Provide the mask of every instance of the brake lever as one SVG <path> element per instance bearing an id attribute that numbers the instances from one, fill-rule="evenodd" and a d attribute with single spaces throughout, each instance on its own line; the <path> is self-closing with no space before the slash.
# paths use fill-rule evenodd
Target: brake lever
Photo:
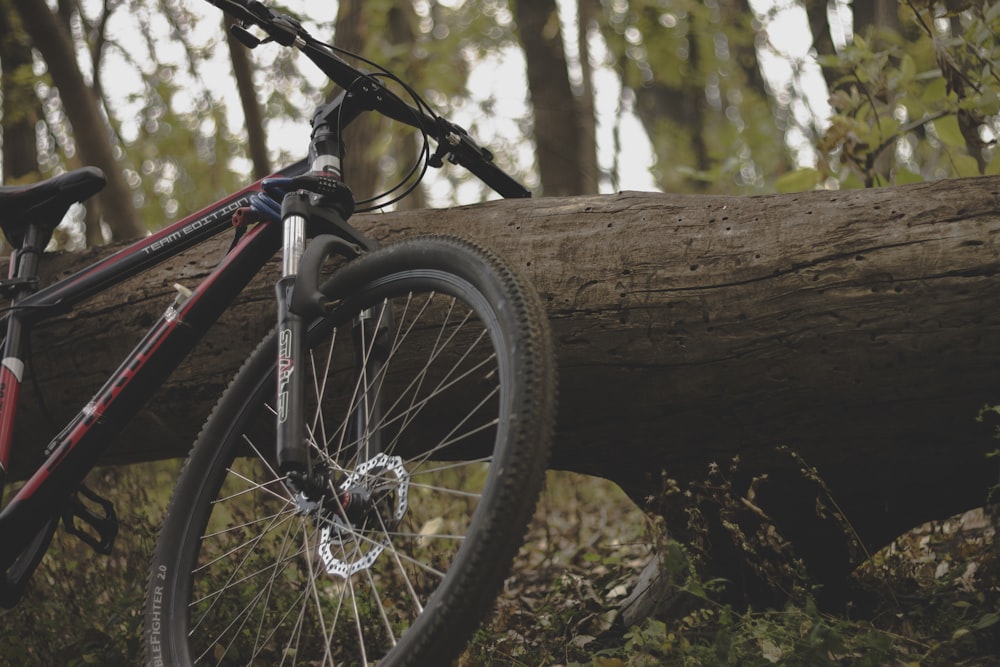
<path id="1" fill-rule="evenodd" d="M 435 137 L 438 141 L 437 149 L 429 159 L 428 164 L 436 168 L 443 166 L 443 160 L 446 156 L 449 162 L 462 166 L 499 194 L 505 198 L 524 198 L 531 197 L 531 192 L 515 179 L 495 164 L 493 152 L 476 143 L 464 128 L 443 118 L 439 117 L 435 119 L 438 127 L 438 133 Z"/>
<path id="2" fill-rule="evenodd" d="M 239 23 L 231 26 L 231 32 L 242 44 L 252 49 L 261 44 L 272 41 L 282 46 L 292 46 L 299 39 L 306 35 L 301 23 L 295 17 L 273 10 L 258 0 L 208 0 L 213 4 L 237 19 Z M 246 27 L 252 24 L 260 28 L 267 34 L 267 38 L 262 40 L 251 33 Z"/>
<path id="3" fill-rule="evenodd" d="M 488 163 L 492 163 L 494 159 L 492 152 L 478 145 L 464 128 L 439 116 L 436 120 L 439 127 L 439 132 L 436 137 L 439 143 L 436 150 L 429 160 L 430 166 L 437 168 L 443 167 L 443 158 L 448 157 L 450 162 L 459 163 L 459 151 L 463 149 L 466 153 L 471 152 Z"/>
<path id="4" fill-rule="evenodd" d="M 242 25 L 238 23 L 234 23 L 229 26 L 230 33 L 242 44 L 249 49 L 253 49 L 260 45 L 263 41 L 254 35 Z"/>

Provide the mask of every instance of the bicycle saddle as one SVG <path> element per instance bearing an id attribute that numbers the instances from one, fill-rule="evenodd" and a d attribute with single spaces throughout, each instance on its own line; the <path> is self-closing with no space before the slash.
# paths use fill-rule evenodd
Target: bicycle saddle
<path id="1" fill-rule="evenodd" d="M 45 244 L 72 204 L 83 201 L 101 190 L 106 182 L 103 172 L 95 167 L 84 167 L 41 181 L 26 185 L 0 186 L 0 227 L 14 248 L 21 248 L 25 231 L 31 223 L 41 227 Z"/>

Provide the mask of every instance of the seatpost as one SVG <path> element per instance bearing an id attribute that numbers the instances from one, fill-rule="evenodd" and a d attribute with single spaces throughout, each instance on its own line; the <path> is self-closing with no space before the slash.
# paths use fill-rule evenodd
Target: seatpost
<path id="1" fill-rule="evenodd" d="M 32 287 L 36 281 L 40 255 L 44 250 L 40 245 L 42 241 L 42 233 L 36 225 L 30 223 L 25 231 L 21 247 L 16 250 L 12 259 L 16 273 L 11 276 L 21 283 L 13 298 L 15 302 L 33 291 Z"/>
<path id="2" fill-rule="evenodd" d="M 25 327 L 22 312 L 16 309 L 17 303 L 33 292 L 36 285 L 39 257 L 44 248 L 37 247 L 43 242 L 43 234 L 36 225 L 31 224 L 26 229 L 21 246 L 12 253 L 10 264 L 10 277 L 5 283 L 5 292 L 10 295 L 13 308 L 6 318 L 7 329 L 0 366 L 0 501 L 2 497 L 10 461 L 17 401 L 24 371 Z"/>

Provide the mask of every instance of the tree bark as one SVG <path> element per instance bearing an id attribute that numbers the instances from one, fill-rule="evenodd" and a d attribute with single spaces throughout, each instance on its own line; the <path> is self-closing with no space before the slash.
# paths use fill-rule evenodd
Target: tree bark
<path id="1" fill-rule="evenodd" d="M 586 112 L 593 115 L 592 100 L 579 100 L 573 93 L 570 83 L 557 6 L 554 0 L 515 0 L 512 5 L 526 62 L 528 86 L 534 112 L 534 131 L 542 193 L 546 196 L 563 196 L 583 194 L 596 191 L 596 143 L 586 133 L 593 131 L 591 120 L 585 117 Z"/>
<path id="2" fill-rule="evenodd" d="M 7 184 L 40 179 L 36 142 L 35 125 L 41 114 L 41 107 L 33 88 L 34 81 L 31 46 L 20 25 L 17 15 L 7 0 L 0 0 L 0 32 L 4 37 L 0 41 L 0 88 L 2 128 L 2 141 L 0 145 L 2 152 L 2 181 Z"/>
<path id="3" fill-rule="evenodd" d="M 380 180 L 379 153 L 376 148 L 376 140 L 387 121 L 377 114 L 367 113 L 355 120 L 344 131 L 345 152 L 343 162 L 345 181 L 349 182 L 357 200 L 364 200 L 378 195 Z M 364 55 L 365 49 L 372 38 L 369 13 L 361 0 L 347 0 L 339 4 L 334 41 L 336 47 L 352 53 Z"/>
<path id="4" fill-rule="evenodd" d="M 223 20 L 223 26 L 227 36 L 227 45 L 244 115 L 250 157 L 253 164 L 255 178 L 264 178 L 273 172 L 267 150 L 267 134 L 261 108 L 257 99 L 256 88 L 253 81 L 253 65 L 247 48 L 230 33 L 230 27 L 236 22 L 227 14 Z"/>
<path id="5" fill-rule="evenodd" d="M 73 133 L 83 163 L 99 166 L 104 172 L 109 184 L 100 196 L 102 211 L 115 239 L 131 239 L 143 235 L 146 231 L 139 220 L 132 202 L 132 193 L 115 159 L 107 125 L 100 113 L 95 96 L 85 82 L 75 59 L 72 42 L 67 31 L 46 4 L 27 0 L 13 0 L 33 44 L 45 59 L 49 73 L 63 101 L 64 110 L 73 128 Z"/>
<path id="6" fill-rule="evenodd" d="M 1000 177 L 984 177 L 872 190 L 741 197 L 623 193 L 616 195 L 505 201 L 441 211 L 427 210 L 356 217 L 358 228 L 385 241 L 424 231 L 465 234 L 491 246 L 531 279 L 547 303 L 557 347 L 561 387 L 559 429 L 552 466 L 613 479 L 641 504 L 661 492 L 664 476 L 683 482 L 704 479 L 709 465 L 739 457 L 741 475 L 769 474 L 770 482 L 757 487 L 753 502 L 768 514 L 822 582 L 838 581 L 856 561 L 842 534 L 816 520 L 816 483 L 799 472 L 800 461 L 776 449 L 786 445 L 816 470 L 865 547 L 871 552 L 916 524 L 981 505 L 998 475 L 984 454 L 996 448 L 990 428 L 975 419 L 983 405 L 999 402 L 1000 304 Z M 18 427 L 18 444 L 35 452 L 90 395 L 172 297 L 171 283 L 192 284 L 216 263 L 226 244 L 222 239 L 213 249 L 181 259 L 94 300 L 87 312 L 73 312 L 35 330 L 24 396 L 27 409 Z M 255 282 L 114 446 L 107 462 L 183 455 L 224 383 L 272 320 L 272 273 Z M 44 257 L 44 274 L 55 279 L 95 258 L 93 252 Z M 36 382 L 52 414 L 43 419 L 28 388 Z M 15 474 L 23 474 L 31 456 L 14 460 Z"/>

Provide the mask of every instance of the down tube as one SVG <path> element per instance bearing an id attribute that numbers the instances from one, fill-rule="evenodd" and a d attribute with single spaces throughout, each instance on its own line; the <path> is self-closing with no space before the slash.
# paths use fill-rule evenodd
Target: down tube
<path id="1" fill-rule="evenodd" d="M 249 231 L 238 245 L 184 303 L 168 310 L 81 412 L 46 448 L 47 460 L 17 493 L 0 515 L 0 534 L 12 537 L 0 546 L 0 565 L 20 553 L 33 533 L 31 528 L 42 524 L 68 492 L 75 489 L 99 458 L 107 446 L 189 352 L 211 325 L 267 261 L 274 255 L 280 244 L 280 224 L 264 221 Z"/>

